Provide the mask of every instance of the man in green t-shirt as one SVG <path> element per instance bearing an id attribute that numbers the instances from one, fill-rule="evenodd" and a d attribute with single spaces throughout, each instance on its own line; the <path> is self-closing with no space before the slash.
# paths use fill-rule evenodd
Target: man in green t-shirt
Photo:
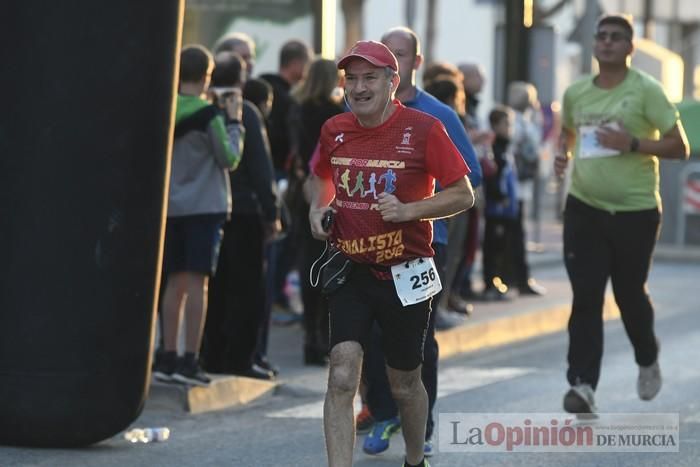
<path id="1" fill-rule="evenodd" d="M 595 413 L 594 393 L 599 379 L 603 347 L 603 323 L 602 314 L 606 284 L 609 277 L 626 331 L 634 349 L 639 371 L 637 390 L 641 400 L 652 400 L 661 388 L 661 374 L 657 357 L 659 349 L 653 326 L 654 311 L 647 292 L 646 283 L 660 223 L 661 202 L 659 192 L 658 158 L 686 159 L 689 153 L 687 141 L 676 108 L 667 98 L 660 84 L 647 74 L 628 65 L 634 48 L 632 23 L 624 16 L 606 16 L 598 21 L 595 37 L 594 52 L 600 71 L 598 75 L 585 77 L 570 85 L 563 98 L 563 151 L 555 159 L 555 171 L 561 176 L 573 156 L 572 180 L 564 216 L 564 245 L 565 263 L 573 292 L 572 312 L 569 320 L 568 381 L 571 387 L 564 397 L 564 410 L 573 413 Z"/>

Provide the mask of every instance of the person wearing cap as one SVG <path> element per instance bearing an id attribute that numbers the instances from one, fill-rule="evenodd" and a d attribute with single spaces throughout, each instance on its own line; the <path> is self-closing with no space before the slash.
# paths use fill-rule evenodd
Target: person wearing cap
<path id="1" fill-rule="evenodd" d="M 353 400 L 358 388 L 363 356 L 363 346 L 374 321 L 381 327 L 389 381 L 400 412 L 408 466 L 427 466 L 423 454 L 428 401 L 421 379 L 424 341 L 431 309 L 431 298 L 441 288 L 432 257 L 432 219 L 448 217 L 473 206 L 473 192 L 468 179 L 469 169 L 440 122 L 432 116 L 403 106 L 394 96 L 400 80 L 396 58 L 384 44 L 372 41 L 358 41 L 338 63 L 338 68 L 345 70 L 345 96 L 350 111 L 329 119 L 321 129 L 320 156 L 313 165 L 309 188 L 311 199 L 309 217 L 312 233 L 318 239 L 330 241 L 343 265 L 325 284 L 332 284 L 327 288 L 330 328 L 330 363 L 328 385 L 324 408 L 324 426 L 329 466 L 351 466 L 354 441 Z M 334 211 L 334 220 L 329 230 L 325 231 L 321 222 L 328 210 Z M 435 193 L 436 181 L 444 188 Z"/>
<path id="2" fill-rule="evenodd" d="M 561 177 L 571 158 L 573 163 L 572 179 L 564 215 L 564 260 L 573 291 L 573 305 L 568 327 L 569 339 L 567 380 L 571 386 L 564 398 L 564 410 L 573 413 L 595 413 L 594 392 L 599 381 L 603 348 L 603 308 L 606 285 L 609 278 L 639 369 L 637 384 L 638 397 L 646 401 L 653 399 L 661 389 L 662 381 L 658 358 L 659 345 L 653 329 L 654 311 L 647 291 L 646 282 L 660 225 L 659 158 L 686 159 L 689 154 L 688 144 L 676 108 L 669 100 L 660 84 L 649 75 L 628 65 L 634 49 L 632 24 L 626 16 L 612 15 L 599 19 L 594 39 L 594 52 L 600 70 L 597 75 L 582 78 L 568 87 L 563 98 L 563 150 L 555 157 L 555 171 Z"/>

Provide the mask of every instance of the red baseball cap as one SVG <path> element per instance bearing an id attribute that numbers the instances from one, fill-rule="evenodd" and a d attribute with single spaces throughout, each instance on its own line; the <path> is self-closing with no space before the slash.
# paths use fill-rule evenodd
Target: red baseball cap
<path id="1" fill-rule="evenodd" d="M 361 58 L 378 67 L 389 67 L 398 73 L 398 63 L 396 58 L 390 50 L 382 43 L 374 41 L 359 41 L 339 60 L 337 65 L 338 69 L 344 69 L 352 58 Z"/>

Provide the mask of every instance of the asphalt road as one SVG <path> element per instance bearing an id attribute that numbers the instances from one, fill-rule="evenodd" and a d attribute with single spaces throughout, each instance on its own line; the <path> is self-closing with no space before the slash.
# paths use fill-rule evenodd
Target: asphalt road
<path id="1" fill-rule="evenodd" d="M 635 386 L 637 371 L 630 345 L 619 321 L 607 323 L 602 377 L 596 396 L 601 413 L 679 413 L 680 422 L 680 444 L 678 453 L 448 453 L 438 451 L 430 461 L 434 467 L 487 466 L 690 466 L 700 465 L 700 364 L 700 291 L 698 285 L 700 265 L 660 263 L 653 270 L 650 287 L 657 309 L 657 330 L 662 346 L 660 360 L 664 377 L 664 388 L 653 402 L 641 402 L 636 395 Z M 0 447 L 0 466 L 251 466 L 325 466 L 325 451 L 319 410 L 324 388 L 297 387 L 292 384 L 276 394 L 240 409 L 193 416 L 164 410 L 148 409 L 137 422 L 137 426 L 167 426 L 173 431 L 168 442 L 133 445 L 117 437 L 90 448 L 78 450 L 53 450 Z M 508 346 L 451 358 L 441 363 L 441 395 L 436 409 L 437 413 L 560 413 L 562 397 L 567 388 L 564 376 L 567 335 L 558 333 Z M 360 450 L 362 439 L 358 437 L 355 466 L 400 466 L 403 458 L 403 442 L 400 435 L 395 435 L 388 451 L 379 456 L 368 456 Z"/>

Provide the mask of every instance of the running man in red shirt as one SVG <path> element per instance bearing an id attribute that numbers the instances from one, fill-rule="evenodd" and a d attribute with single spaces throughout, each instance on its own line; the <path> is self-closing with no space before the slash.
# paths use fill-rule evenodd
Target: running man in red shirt
<path id="1" fill-rule="evenodd" d="M 364 343 L 374 320 L 381 326 L 389 380 L 400 413 L 402 430 L 406 445 L 406 466 L 425 466 L 423 451 L 428 402 L 421 378 L 423 347 L 431 306 L 431 297 L 442 288 L 432 258 L 432 219 L 448 217 L 473 206 L 473 192 L 467 177 L 469 170 L 439 120 L 421 112 L 404 107 L 394 96 L 399 83 L 397 60 L 385 45 L 372 41 L 359 41 L 338 63 L 338 68 L 345 70 L 346 103 L 351 111 L 329 119 L 322 128 L 320 140 L 320 158 L 312 165 L 310 222 L 313 235 L 318 239 L 329 240 L 351 267 L 342 269 L 334 282 L 336 291 L 327 290 L 330 316 L 330 370 L 324 409 L 324 427 L 330 467 L 351 466 L 355 434 L 352 402 L 359 384 Z M 334 211 L 334 222 L 327 232 L 323 227 L 323 219 L 328 210 Z M 435 194 L 436 179 L 444 189 Z"/>

